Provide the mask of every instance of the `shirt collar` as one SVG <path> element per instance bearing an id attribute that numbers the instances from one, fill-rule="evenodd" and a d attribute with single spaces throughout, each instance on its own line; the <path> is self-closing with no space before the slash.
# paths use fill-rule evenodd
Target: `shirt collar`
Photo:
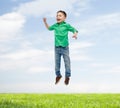
<path id="1" fill-rule="evenodd" d="M 59 25 L 66 23 L 67 22 L 63 21 L 60 23 L 56 23 Z"/>

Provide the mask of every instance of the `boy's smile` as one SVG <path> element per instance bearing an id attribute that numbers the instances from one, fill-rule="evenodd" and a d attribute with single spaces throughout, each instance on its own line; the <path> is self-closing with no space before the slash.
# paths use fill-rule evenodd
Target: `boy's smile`
<path id="1" fill-rule="evenodd" d="M 61 23 L 61 22 L 65 21 L 66 18 L 62 12 L 58 12 L 56 17 L 57 23 Z"/>
<path id="2" fill-rule="evenodd" d="M 57 17 L 57 22 L 60 22 L 61 19 L 58 19 Z"/>

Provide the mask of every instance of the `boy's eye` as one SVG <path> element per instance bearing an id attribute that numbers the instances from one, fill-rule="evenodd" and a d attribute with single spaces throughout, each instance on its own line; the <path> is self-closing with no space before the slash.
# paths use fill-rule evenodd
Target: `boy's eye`
<path id="1" fill-rule="evenodd" d="M 63 15 L 57 15 L 57 17 L 61 17 Z"/>

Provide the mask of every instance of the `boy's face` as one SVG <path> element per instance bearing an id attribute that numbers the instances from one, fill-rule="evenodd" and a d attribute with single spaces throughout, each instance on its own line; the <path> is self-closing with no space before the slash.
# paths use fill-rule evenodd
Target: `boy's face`
<path id="1" fill-rule="evenodd" d="M 61 22 L 65 21 L 66 17 L 65 16 L 62 12 L 58 12 L 56 17 L 57 23 L 61 23 Z"/>

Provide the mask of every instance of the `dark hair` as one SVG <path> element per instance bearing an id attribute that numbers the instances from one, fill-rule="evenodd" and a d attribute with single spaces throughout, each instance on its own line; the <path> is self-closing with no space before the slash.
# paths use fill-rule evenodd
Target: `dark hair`
<path id="1" fill-rule="evenodd" d="M 65 11 L 61 10 L 57 11 L 58 14 L 59 12 L 63 13 L 65 17 L 67 17 L 67 13 Z"/>

